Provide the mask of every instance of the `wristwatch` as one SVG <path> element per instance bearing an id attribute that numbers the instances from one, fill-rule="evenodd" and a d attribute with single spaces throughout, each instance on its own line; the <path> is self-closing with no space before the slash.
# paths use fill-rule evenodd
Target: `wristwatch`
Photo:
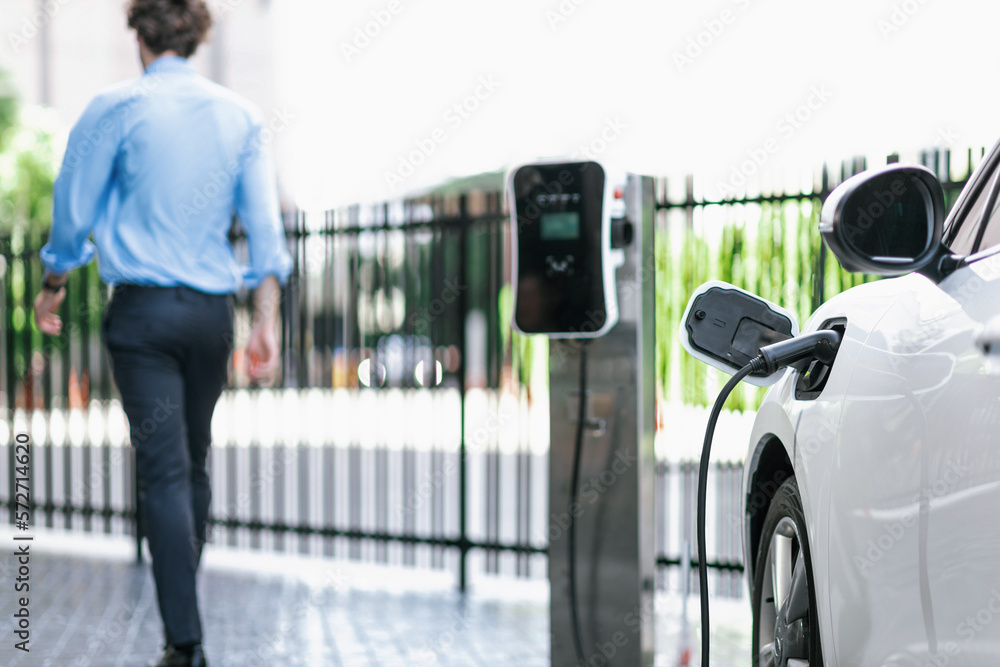
<path id="1" fill-rule="evenodd" d="M 57 293 L 65 287 L 65 282 L 57 285 L 50 282 L 51 276 L 50 274 L 46 273 L 44 277 L 42 283 L 42 289 L 48 292 Z"/>

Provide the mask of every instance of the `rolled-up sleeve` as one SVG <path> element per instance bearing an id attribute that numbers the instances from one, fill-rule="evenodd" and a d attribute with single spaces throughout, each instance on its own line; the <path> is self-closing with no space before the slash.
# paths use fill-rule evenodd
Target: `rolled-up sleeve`
<path id="1" fill-rule="evenodd" d="M 95 247 L 88 238 L 103 214 L 112 184 L 115 162 L 122 136 L 121 119 L 115 117 L 115 107 L 99 97 L 90 104 L 70 133 L 66 151 L 59 174 L 54 185 L 52 224 L 49 241 L 40 251 L 40 258 L 45 268 L 52 273 L 62 274 L 90 262 L 95 253 Z"/>
<path id="2" fill-rule="evenodd" d="M 249 249 L 250 265 L 243 268 L 243 282 L 250 288 L 257 287 L 262 280 L 269 275 L 275 276 L 281 285 L 285 284 L 292 269 L 292 261 L 287 249 L 283 226 L 281 221 L 275 174 L 268 147 L 262 136 L 262 125 L 258 122 L 254 126 L 242 156 L 242 168 L 236 190 L 236 213 L 247 234 Z"/>

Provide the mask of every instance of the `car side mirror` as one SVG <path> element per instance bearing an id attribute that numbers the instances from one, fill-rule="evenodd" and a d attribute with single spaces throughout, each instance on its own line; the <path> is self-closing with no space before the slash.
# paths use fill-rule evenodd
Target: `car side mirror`
<path id="1" fill-rule="evenodd" d="M 938 282 L 947 275 L 951 253 L 941 242 L 945 209 L 943 188 L 933 173 L 924 167 L 891 165 L 882 169 L 867 171 L 852 177 L 837 187 L 824 202 L 820 216 L 820 229 L 822 236 L 843 267 L 851 272 L 890 276 L 919 272 Z"/>
<path id="2" fill-rule="evenodd" d="M 795 316 L 786 310 L 736 286 L 720 281 L 711 281 L 703 284 L 692 294 L 681 321 L 679 332 L 682 345 L 688 353 L 707 364 L 732 375 L 756 357 L 760 348 L 798 335 L 799 329 Z M 771 375 L 751 374 L 744 380 L 758 386 L 768 386 L 776 382 L 782 374 L 776 373 Z"/>

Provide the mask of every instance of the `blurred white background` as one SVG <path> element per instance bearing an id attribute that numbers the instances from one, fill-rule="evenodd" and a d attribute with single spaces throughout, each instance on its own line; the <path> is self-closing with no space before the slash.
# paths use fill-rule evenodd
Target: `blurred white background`
<path id="1" fill-rule="evenodd" d="M 827 159 L 949 145 L 956 148 L 989 145 L 1000 135 L 995 86 L 985 76 L 1000 60 L 993 44 L 1000 5 L 969 0 L 846 0 L 836 3 L 795 0 L 715 0 L 701 4 L 646 0 L 510 0 L 489 3 L 454 0 L 210 0 L 218 22 L 212 43 L 195 58 L 202 71 L 253 99 L 269 118 L 291 119 L 274 137 L 282 183 L 288 197 L 307 209 L 398 196 L 440 183 L 444 179 L 500 169 L 534 157 L 579 154 L 583 148 L 618 167 L 661 176 L 697 172 L 714 188 L 755 157 L 761 171 L 815 165 Z M 25 101 L 55 105 L 62 123 L 71 124 L 95 91 L 119 79 L 139 74 L 133 38 L 124 28 L 122 0 L 5 0 L 0 18 L 0 66 L 13 70 Z M 54 8 L 34 38 L 17 40 L 45 7 Z"/>

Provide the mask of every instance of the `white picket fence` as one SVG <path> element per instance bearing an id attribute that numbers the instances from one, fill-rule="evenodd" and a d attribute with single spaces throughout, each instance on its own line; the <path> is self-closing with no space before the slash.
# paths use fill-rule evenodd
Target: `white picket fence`
<path id="1" fill-rule="evenodd" d="M 213 445 L 210 456 L 214 518 L 264 524 L 327 526 L 368 534 L 452 538 L 459 534 L 461 498 L 459 492 L 460 399 L 457 391 L 398 390 L 374 391 L 310 389 L 294 390 L 226 391 L 213 418 Z M 118 400 L 91 402 L 88 410 L 17 411 L 0 426 L 0 480 L 12 480 L 12 433 L 29 433 L 32 443 L 32 501 L 53 506 L 35 511 L 35 523 L 71 530 L 131 534 L 133 501 L 132 452 L 127 439 L 127 422 Z M 470 390 L 466 398 L 467 495 L 467 537 L 472 541 L 546 547 L 547 525 L 548 407 L 544 398 L 530 405 L 511 394 Z M 657 555 L 678 558 L 692 540 L 696 465 L 704 435 L 707 409 L 670 404 L 661 406 L 661 427 L 656 439 L 658 470 Z M 426 544 L 215 526 L 212 541 L 250 549 L 292 551 L 421 567 L 454 568 L 458 550 Z M 724 412 L 718 427 L 710 476 L 708 542 L 710 559 L 741 562 L 739 507 L 741 463 L 753 415 Z M 493 573 L 546 577 L 545 555 L 473 549 L 469 566 Z M 742 594 L 739 574 L 719 574 L 715 586 L 721 593 Z M 681 587 L 679 567 L 663 571 L 660 584 L 675 590 Z M 12 499 L 12 484 L 0 481 L 0 502 Z M 78 511 L 87 506 L 98 511 L 90 516 Z"/>

